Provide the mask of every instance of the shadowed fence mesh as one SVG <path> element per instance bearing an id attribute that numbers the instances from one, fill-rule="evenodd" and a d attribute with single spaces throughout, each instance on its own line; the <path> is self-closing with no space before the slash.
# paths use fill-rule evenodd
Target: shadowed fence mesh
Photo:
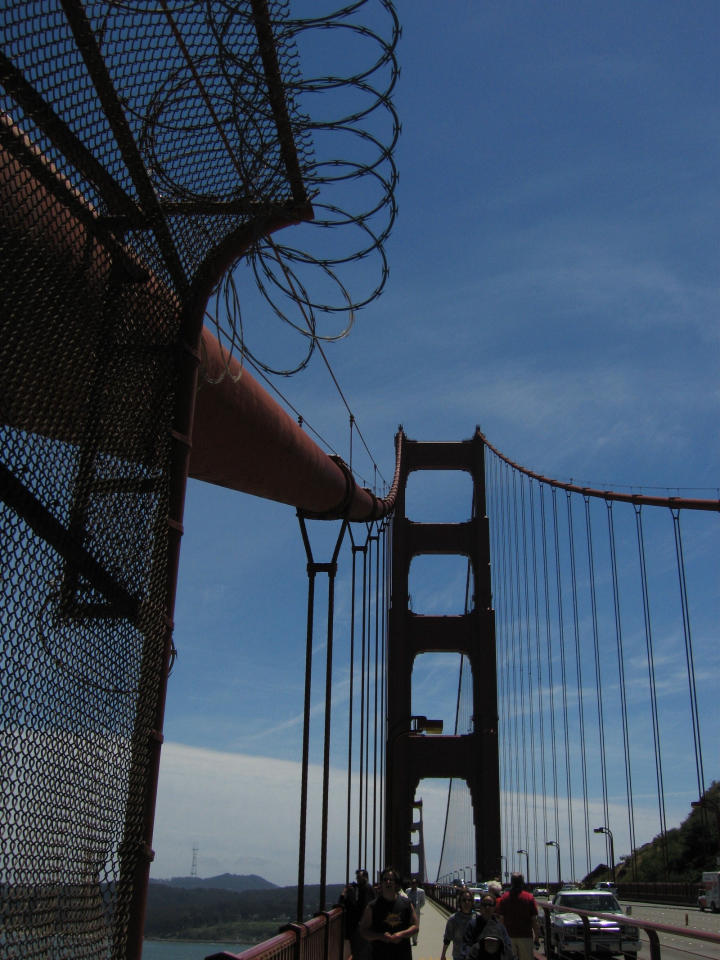
<path id="1" fill-rule="evenodd" d="M 222 274 L 256 240 L 283 225 L 313 217 L 302 180 L 312 161 L 307 123 L 292 99 L 299 82 L 294 30 L 284 2 L 47 1 L 5 4 L 0 11 L 3 45 L 0 56 L 0 644 L 0 776 L 4 803 L 0 827 L 0 957 L 136 957 L 142 929 L 166 677 L 172 657 L 172 612 L 200 333 L 206 300 Z"/>

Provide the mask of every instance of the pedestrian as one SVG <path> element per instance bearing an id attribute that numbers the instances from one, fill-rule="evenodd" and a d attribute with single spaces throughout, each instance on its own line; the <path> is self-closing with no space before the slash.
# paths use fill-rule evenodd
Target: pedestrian
<path id="1" fill-rule="evenodd" d="M 498 929 L 498 925 L 492 920 L 484 929 L 480 936 L 471 949 L 468 955 L 468 960 L 504 960 L 507 955 L 507 951 L 505 943 Z"/>
<path id="2" fill-rule="evenodd" d="M 443 945 L 440 960 L 445 960 L 448 946 L 452 943 L 452 960 L 460 960 L 464 936 L 468 925 L 474 915 L 474 896 L 469 890 L 462 890 L 457 897 L 457 911 L 448 918 L 443 938 Z"/>
<path id="3" fill-rule="evenodd" d="M 345 936 L 349 944 L 350 953 L 355 960 L 369 960 L 370 952 L 369 942 L 359 934 L 359 925 L 367 906 L 373 898 L 373 891 L 370 885 L 368 872 L 364 869 L 357 869 L 355 881 L 344 889 L 340 898 L 340 903 L 345 909 Z"/>
<path id="4" fill-rule="evenodd" d="M 461 960 L 472 960 L 474 955 L 473 948 L 481 938 L 490 936 L 502 940 L 502 955 L 508 960 L 513 957 L 513 948 L 510 937 L 502 921 L 496 914 L 496 900 L 491 894 L 487 893 L 481 896 L 479 913 L 475 914 L 467 925 L 460 954 Z M 482 951 L 486 952 L 492 949 L 492 944 L 482 946 Z"/>
<path id="5" fill-rule="evenodd" d="M 360 922 L 359 931 L 366 940 L 370 941 L 373 960 L 412 960 L 411 938 L 416 935 L 418 927 L 416 914 L 412 903 L 406 895 L 401 893 L 400 875 L 393 867 L 386 867 L 381 874 L 381 894 L 367 906 Z"/>
<path id="6" fill-rule="evenodd" d="M 489 881 L 487 885 L 488 891 L 493 897 L 496 902 L 499 898 L 503 895 L 503 888 L 502 884 L 498 878 L 493 880 Z"/>
<path id="7" fill-rule="evenodd" d="M 511 873 L 510 890 L 501 897 L 497 904 L 497 913 L 505 924 L 518 960 L 533 960 L 533 945 L 539 946 L 539 933 L 538 908 L 533 895 L 524 889 L 524 877 L 520 872 Z"/>
<path id="8" fill-rule="evenodd" d="M 407 891 L 407 895 L 414 906 L 417 919 L 418 929 L 412 940 L 413 945 L 417 945 L 417 934 L 419 931 L 419 926 L 421 917 L 421 913 L 426 901 L 426 897 L 424 889 L 419 886 L 417 877 L 412 877 L 410 889 Z"/>

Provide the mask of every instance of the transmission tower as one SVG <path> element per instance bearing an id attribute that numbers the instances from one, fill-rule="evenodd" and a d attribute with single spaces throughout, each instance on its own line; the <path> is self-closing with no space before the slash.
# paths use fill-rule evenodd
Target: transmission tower
<path id="1" fill-rule="evenodd" d="M 199 846 L 196 842 L 193 846 L 193 850 L 191 870 L 190 875 L 192 877 L 197 877 L 197 866 Z"/>

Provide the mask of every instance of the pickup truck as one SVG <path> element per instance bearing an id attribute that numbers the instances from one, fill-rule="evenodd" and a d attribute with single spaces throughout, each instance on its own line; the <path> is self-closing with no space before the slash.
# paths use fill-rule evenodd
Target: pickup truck
<path id="1" fill-rule="evenodd" d="M 621 907 L 614 895 L 604 890 L 561 890 L 553 899 L 553 906 L 565 908 L 551 912 L 545 935 L 545 951 L 548 957 L 568 957 L 577 959 L 578 955 L 584 955 L 585 946 L 583 923 L 580 913 L 571 912 L 575 910 L 581 911 L 587 915 L 590 931 L 590 951 L 592 956 L 599 958 L 623 957 L 627 960 L 636 960 L 640 945 L 638 928 L 621 923 L 607 915 L 624 915 Z"/>

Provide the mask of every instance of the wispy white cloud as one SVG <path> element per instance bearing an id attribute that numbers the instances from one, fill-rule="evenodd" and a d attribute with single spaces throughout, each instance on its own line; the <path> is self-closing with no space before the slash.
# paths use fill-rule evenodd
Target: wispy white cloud
<path id="1" fill-rule="evenodd" d="M 300 763 L 198 748 L 170 742 L 163 746 L 153 846 L 156 852 L 151 875 L 157 879 L 189 874 L 194 843 L 199 846 L 198 871 L 202 877 L 224 873 L 258 873 L 279 886 L 297 883 L 300 780 Z M 327 881 L 340 883 L 345 879 L 347 771 L 332 767 L 330 776 Z M 430 868 L 437 866 L 447 791 L 446 781 L 423 781 L 418 796 L 422 797 Z M 319 870 L 322 767 L 311 763 L 308 776 L 309 791 L 306 883 L 318 883 Z M 351 874 L 355 867 L 355 850 L 352 846 Z M 357 796 L 358 782 L 353 779 L 353 797 Z"/>

